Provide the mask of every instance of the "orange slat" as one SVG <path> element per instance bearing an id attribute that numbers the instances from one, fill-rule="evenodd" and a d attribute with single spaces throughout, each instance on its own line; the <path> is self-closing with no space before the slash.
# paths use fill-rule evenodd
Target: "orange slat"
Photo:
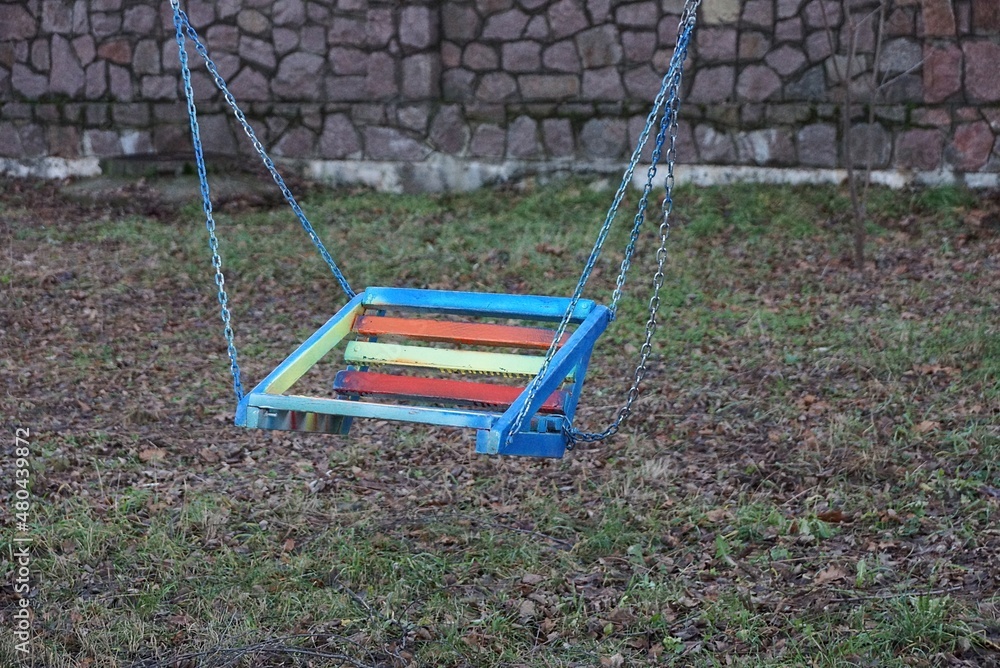
<path id="1" fill-rule="evenodd" d="M 518 387 L 434 378 L 401 376 L 371 372 L 351 371 L 341 371 L 336 378 L 333 388 L 338 392 L 348 394 L 371 395 L 432 401 L 445 401 L 507 407 L 513 403 L 525 388 Z M 556 391 L 544 403 L 540 411 L 552 413 L 563 411 L 567 393 L 563 391 Z"/>
<path id="2" fill-rule="evenodd" d="M 402 318 L 364 315 L 357 318 L 354 325 L 354 331 L 365 336 L 375 336 L 392 335 L 415 340 L 441 342 L 451 342 L 473 345 L 518 347 L 525 348 L 548 349 L 556 331 L 543 328 L 526 327 L 481 323 L 455 322 L 413 318 Z M 563 341 L 567 338 L 564 334 Z"/>

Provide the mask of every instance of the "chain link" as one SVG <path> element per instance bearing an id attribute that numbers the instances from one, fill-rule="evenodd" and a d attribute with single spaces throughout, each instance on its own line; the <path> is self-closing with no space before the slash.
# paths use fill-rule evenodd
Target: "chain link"
<path id="1" fill-rule="evenodd" d="M 233 380 L 233 388 L 237 402 L 241 401 L 244 395 L 234 333 L 231 323 L 231 313 L 229 308 L 221 257 L 219 253 L 219 243 L 216 233 L 216 226 L 207 178 L 202 144 L 190 76 L 190 70 L 186 48 L 183 27 L 185 20 L 175 1 L 171 3 L 174 10 L 174 22 L 179 53 L 179 57 L 197 167 L 207 230 L 209 235 L 209 245 L 212 255 L 212 265 L 214 269 L 214 280 L 217 287 L 217 294 L 230 363 L 230 369 Z"/>
<path id="2" fill-rule="evenodd" d="M 701 0 L 687 0 L 678 28 L 678 37 L 669 66 L 623 177 L 587 262 L 539 371 L 526 390 L 526 399 L 515 418 L 505 444 L 509 445 L 528 417 L 529 409 L 537 394 L 540 380 L 546 373 L 570 322 L 603 247 L 652 128 L 662 108 L 663 112 L 647 175 L 610 305 L 611 319 L 615 318 L 645 215 L 664 141 L 669 137 L 666 159 L 667 172 L 663 213 L 659 230 L 660 244 L 656 253 L 657 271 L 654 276 L 644 341 L 625 403 L 619 410 L 613 422 L 603 432 L 589 433 L 577 431 L 567 419 L 562 430 L 567 439 L 567 449 L 572 449 L 577 442 L 591 442 L 603 440 L 617 433 L 623 422 L 632 414 L 632 407 L 639 395 L 639 387 L 646 373 L 646 365 L 652 350 L 652 341 L 657 325 L 656 318 L 660 302 L 659 293 L 663 283 L 673 201 L 674 170 L 680 87 L 682 79 L 683 68 Z"/>

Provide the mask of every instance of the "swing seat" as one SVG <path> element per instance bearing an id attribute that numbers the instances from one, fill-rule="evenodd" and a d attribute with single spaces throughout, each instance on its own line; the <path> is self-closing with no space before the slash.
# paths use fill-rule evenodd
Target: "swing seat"
<path id="1" fill-rule="evenodd" d="M 235 424 L 243 427 L 346 434 L 354 418 L 368 418 L 477 429 L 476 453 L 561 458 L 568 444 L 562 425 L 573 418 L 594 344 L 610 321 L 610 310 L 589 300 L 578 300 L 569 322 L 576 327 L 563 337 L 545 373 L 535 381 L 535 390 L 520 431 L 511 433 L 524 404 L 529 402 L 528 383 L 539 373 L 556 331 L 539 325 L 559 322 L 569 307 L 570 298 L 375 287 L 360 293 L 310 337 L 239 403 Z M 289 392 L 300 378 L 331 351 L 341 346 L 345 367 L 333 374 L 329 396 L 304 396 Z"/>

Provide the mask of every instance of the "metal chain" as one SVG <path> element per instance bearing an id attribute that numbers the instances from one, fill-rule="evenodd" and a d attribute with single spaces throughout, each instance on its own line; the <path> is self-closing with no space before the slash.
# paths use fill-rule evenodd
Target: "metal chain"
<path id="1" fill-rule="evenodd" d="M 589 442 L 602 440 L 617 433 L 621 425 L 631 414 L 652 348 L 652 339 L 656 329 L 656 317 L 659 306 L 659 293 L 664 277 L 663 269 L 667 255 L 666 246 L 670 229 L 669 218 L 671 213 L 679 98 L 684 63 L 696 20 L 696 12 L 702 0 L 687 0 L 678 28 L 678 36 L 670 63 L 622 180 L 591 253 L 539 371 L 526 390 L 526 399 L 515 418 L 505 445 L 509 445 L 528 417 L 529 407 L 537 395 L 539 379 L 545 375 L 566 330 L 603 247 L 624 195 L 628 188 L 651 129 L 662 108 L 663 114 L 645 183 L 610 306 L 611 318 L 615 318 L 645 213 L 665 138 L 668 133 L 670 140 L 667 152 L 666 191 L 660 233 L 660 246 L 656 253 L 658 268 L 654 277 L 645 337 L 640 356 L 626 400 L 612 424 L 602 432 L 587 433 L 576 430 L 568 420 L 562 429 L 567 438 L 567 449 L 572 449 L 576 442 Z"/>
<path id="2" fill-rule="evenodd" d="M 237 351 L 234 340 L 235 336 L 231 324 L 231 315 L 228 305 L 228 295 L 225 289 L 225 280 L 222 268 L 222 260 L 218 250 L 219 244 L 215 231 L 216 227 L 207 177 L 199 125 L 197 121 L 197 110 L 195 104 L 183 27 L 185 21 L 175 0 L 171 3 L 174 10 L 174 22 L 179 53 L 179 57 L 199 180 L 208 234 L 218 298 L 227 346 L 234 391 L 238 404 L 244 396 Z"/>
<path id="3" fill-rule="evenodd" d="M 187 16 L 179 7 L 179 0 L 171 0 L 171 5 L 174 9 L 175 23 L 179 20 L 183 23 L 188 37 L 193 41 L 196 50 L 202 58 L 217 87 L 223 94 L 225 100 L 230 107 L 266 168 L 312 242 L 329 268 L 342 289 L 349 299 L 356 295 L 336 263 L 319 237 L 266 151 L 229 89 L 225 80 L 220 74 L 216 65 L 209 56 L 206 48 Z"/>

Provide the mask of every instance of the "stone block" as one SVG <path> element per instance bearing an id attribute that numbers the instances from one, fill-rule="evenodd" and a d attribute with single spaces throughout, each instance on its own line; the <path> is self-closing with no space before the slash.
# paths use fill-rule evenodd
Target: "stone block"
<path id="1" fill-rule="evenodd" d="M 475 78 L 475 74 L 469 70 L 458 68 L 446 70 L 442 76 L 442 91 L 444 100 L 448 101 L 459 102 L 472 99 L 474 95 Z"/>
<path id="2" fill-rule="evenodd" d="M 73 35 L 85 35 L 90 33 L 89 13 L 87 5 L 87 0 L 75 0 L 72 11 L 72 26 L 71 31 Z M 155 9 L 153 12 L 155 18 Z"/>
<path id="3" fill-rule="evenodd" d="M 964 41 L 961 46 L 964 53 L 966 90 L 969 101 L 981 103 L 991 103 L 1000 101 L 1000 50 L 1000 45 L 991 40 L 979 39 L 972 41 Z"/>
<path id="4" fill-rule="evenodd" d="M 478 9 L 480 14 L 487 15 L 494 14 L 508 10 L 515 5 L 514 0 L 475 0 Z"/>
<path id="5" fill-rule="evenodd" d="M 575 145 L 571 123 L 568 119 L 558 118 L 548 118 L 543 120 L 541 124 L 543 145 L 549 157 L 555 158 L 572 156 L 575 152 Z"/>
<path id="6" fill-rule="evenodd" d="M 152 35 L 156 29 L 157 19 L 157 12 L 153 7 L 146 5 L 139 5 L 125 9 L 123 24 L 123 31 L 138 35 L 147 36 Z"/>
<path id="7" fill-rule="evenodd" d="M 232 53 L 236 53 L 239 47 L 240 31 L 236 26 L 228 25 L 216 25 L 210 27 L 206 32 L 206 42 L 211 52 L 226 51 Z"/>
<path id="8" fill-rule="evenodd" d="M 400 127 L 417 132 L 422 133 L 427 130 L 430 117 L 430 103 L 405 104 L 397 109 L 396 120 Z"/>
<path id="9" fill-rule="evenodd" d="M 405 99 L 427 99 L 438 98 L 440 91 L 440 65 L 439 58 L 433 54 L 418 54 L 405 58 L 402 62 L 402 94 Z"/>
<path id="10" fill-rule="evenodd" d="M 946 151 L 945 157 L 954 168 L 959 171 L 976 171 L 986 164 L 994 144 L 994 136 L 987 122 L 980 121 L 978 122 L 961 124 L 956 127 L 953 138 Z"/>
<path id="11" fill-rule="evenodd" d="M 244 9 L 237 14 L 237 25 L 244 33 L 248 33 L 254 35 L 265 35 L 269 30 L 271 26 L 270 20 L 261 11 L 254 9 Z"/>
<path id="12" fill-rule="evenodd" d="M 916 34 L 915 21 L 915 9 L 911 7 L 894 7 L 888 14 L 885 27 L 887 37 L 914 37 Z"/>
<path id="13" fill-rule="evenodd" d="M 789 45 L 784 45 L 766 56 L 765 61 L 779 76 L 786 77 L 800 71 L 806 63 L 806 57 L 800 48 L 795 48 Z"/>
<path id="14" fill-rule="evenodd" d="M 376 52 L 369 55 L 367 62 L 367 70 L 365 78 L 365 92 L 369 99 L 382 100 L 387 100 L 396 96 L 399 92 L 397 81 L 397 60 L 390 55 L 383 52 Z"/>
<path id="15" fill-rule="evenodd" d="M 733 27 L 705 27 L 696 33 L 695 43 L 696 47 L 696 58 L 698 62 L 710 63 L 717 62 L 735 62 L 737 54 L 737 30 Z"/>
<path id="16" fill-rule="evenodd" d="M 803 38 L 804 32 L 802 19 L 797 16 L 792 18 L 783 20 L 778 22 L 775 27 L 774 38 L 776 42 L 800 42 Z"/>
<path id="17" fill-rule="evenodd" d="M 132 63 L 132 47 L 129 40 L 119 39 L 105 42 L 99 45 L 97 49 L 97 56 L 107 61 L 122 65 Z"/>
<path id="18" fill-rule="evenodd" d="M 298 99 L 313 100 L 320 99 L 321 95 L 320 76 L 324 68 L 324 59 L 315 54 L 296 52 L 284 57 L 279 64 L 277 74 L 271 84 L 272 93 L 279 99 Z"/>
<path id="19" fill-rule="evenodd" d="M 538 139 L 538 131 L 537 122 L 528 116 L 519 116 L 508 126 L 507 149 L 507 154 L 511 157 L 523 159 L 537 158 L 541 156 L 540 145 Z"/>
<path id="20" fill-rule="evenodd" d="M 850 132 L 847 140 L 851 150 L 851 155 L 854 166 L 860 168 L 884 168 L 888 166 L 892 148 L 889 134 L 883 126 L 877 123 L 859 123 L 851 126 Z"/>
<path id="21" fill-rule="evenodd" d="M 476 90 L 476 98 L 488 103 L 496 103 L 506 101 L 512 99 L 516 94 L 518 89 L 517 84 L 513 76 L 504 72 L 494 72 L 486 74 L 482 77 Z"/>
<path id="22" fill-rule="evenodd" d="M 669 14 L 661 19 L 657 28 L 657 34 L 660 48 L 672 48 L 676 43 L 680 17 L 677 15 Z"/>
<path id="23" fill-rule="evenodd" d="M 243 35 L 240 40 L 239 51 L 240 57 L 246 62 L 256 65 L 265 70 L 271 71 L 275 68 L 277 60 L 277 56 L 271 42 L 251 37 L 247 35 Z"/>
<path id="24" fill-rule="evenodd" d="M 500 60 L 497 52 L 497 48 L 481 43 L 475 42 L 470 44 L 465 48 L 462 59 L 462 64 L 467 68 L 474 71 L 490 71 L 499 69 Z"/>
<path id="25" fill-rule="evenodd" d="M 838 166 L 838 144 L 836 127 L 831 124 L 820 123 L 801 127 L 796 134 L 796 141 L 798 148 L 798 162 L 804 166 L 827 168 L 832 168 Z"/>
<path id="26" fill-rule="evenodd" d="M 60 35 L 53 35 L 51 46 L 52 67 L 50 72 L 49 85 L 49 92 L 56 94 L 62 94 L 72 97 L 82 93 L 85 85 L 84 71 L 78 61 L 68 40 Z"/>
<path id="27" fill-rule="evenodd" d="M 23 155 L 20 144 L 20 138 L 17 125 L 9 121 L 0 121 L 0 156 L 7 157 L 19 158 Z"/>
<path id="28" fill-rule="evenodd" d="M 41 20 L 41 28 L 44 33 L 69 34 L 72 29 L 72 6 L 60 0 L 43 0 L 42 5 Z"/>
<path id="29" fill-rule="evenodd" d="M 322 26 L 316 25 L 308 25 L 301 30 L 300 49 L 305 52 L 320 55 L 325 55 L 328 49 L 327 42 L 327 32 Z M 344 42 L 348 44 L 352 42 Z M 332 41 L 331 44 L 336 44 Z"/>
<path id="30" fill-rule="evenodd" d="M 894 166 L 898 168 L 908 169 L 935 170 L 942 166 L 943 152 L 943 138 L 941 130 L 912 129 L 900 133 L 896 140 Z"/>
<path id="31" fill-rule="evenodd" d="M 141 77 L 141 91 L 143 99 L 158 101 L 176 99 L 178 96 L 178 83 L 176 78 L 172 76 L 156 75 L 149 75 Z"/>
<path id="32" fill-rule="evenodd" d="M 478 34 L 481 24 L 481 19 L 472 7 L 446 3 L 442 6 L 441 15 L 442 31 L 446 39 L 461 43 L 471 41 Z"/>
<path id="33" fill-rule="evenodd" d="M 649 31 L 640 32 L 638 31 L 630 31 L 621 33 L 621 42 L 625 59 L 630 62 L 642 62 L 646 63 L 651 60 L 656 50 L 657 44 L 657 38 L 656 33 Z"/>
<path id="34" fill-rule="evenodd" d="M 972 0 L 972 24 L 973 30 L 976 34 L 985 35 L 995 35 L 1000 33 L 1000 4 L 994 0 Z"/>
<path id="35" fill-rule="evenodd" d="M 399 37 L 401 45 L 408 50 L 421 50 L 431 47 L 437 40 L 438 25 L 436 17 L 428 6 L 404 6 L 400 15 Z"/>
<path id="36" fill-rule="evenodd" d="M 617 29 L 612 25 L 607 24 L 584 31 L 577 35 L 575 39 L 577 50 L 584 68 L 594 68 L 615 65 L 621 61 L 623 53 Z"/>
<path id="37" fill-rule="evenodd" d="M 444 42 L 440 50 L 442 67 L 448 69 L 459 67 L 462 61 L 462 49 L 458 45 L 451 42 Z"/>
<path id="38" fill-rule="evenodd" d="M 359 49 L 348 47 L 332 47 L 328 53 L 328 59 L 331 68 L 334 73 L 340 75 L 362 75 L 366 73 L 368 65 L 367 63 L 368 53 Z"/>
<path id="39" fill-rule="evenodd" d="M 547 14 L 553 37 L 558 40 L 575 34 L 588 27 L 589 23 L 579 0 L 558 0 L 549 7 Z"/>
<path id="40" fill-rule="evenodd" d="M 735 145 L 732 138 L 728 133 L 720 132 L 708 125 L 697 125 L 694 130 L 694 140 L 699 155 L 702 162 L 712 163 L 731 164 L 736 161 L 736 154 Z"/>
<path id="41" fill-rule="evenodd" d="M 804 0 L 777 0 L 777 19 L 785 19 L 797 16 L 801 13 L 801 7 Z"/>
<path id="42" fill-rule="evenodd" d="M 107 64 L 101 60 L 88 65 L 85 71 L 85 87 L 84 91 L 85 97 L 89 100 L 99 99 L 104 96 L 108 89 Z"/>
<path id="43" fill-rule="evenodd" d="M 799 77 L 785 86 L 784 98 L 789 101 L 796 100 L 814 102 L 821 102 L 827 100 L 829 87 L 827 83 L 824 65 L 818 65 L 807 70 Z"/>
<path id="44" fill-rule="evenodd" d="M 548 41 L 551 36 L 551 30 L 549 26 L 547 18 L 543 15 L 537 15 L 530 19 L 524 32 L 524 36 L 529 39 L 544 41 Z"/>
<path id="45" fill-rule="evenodd" d="M 889 80 L 881 89 L 882 100 L 889 103 L 903 103 L 920 104 L 923 99 L 923 86 L 922 77 L 917 74 L 907 74 L 905 75 L 898 75 Z"/>
<path id="46" fill-rule="evenodd" d="M 244 67 L 231 82 L 229 87 L 237 100 L 255 101 L 266 102 L 270 97 L 270 90 L 267 77 L 257 70 L 250 67 Z"/>
<path id="47" fill-rule="evenodd" d="M 588 69 L 583 72 L 582 87 L 582 98 L 589 100 L 619 100 L 625 95 L 620 73 L 614 66 L 597 69 Z"/>
<path id="48" fill-rule="evenodd" d="M 37 33 L 38 27 L 36 20 L 23 4 L 10 2 L 0 5 L 0 42 L 10 42 L 30 39 Z"/>
<path id="49" fill-rule="evenodd" d="M 272 16 L 273 23 L 277 26 L 286 26 L 292 28 L 298 28 L 304 25 L 306 17 L 305 3 L 301 0 L 276 0 L 273 7 Z"/>
<path id="50" fill-rule="evenodd" d="M 923 32 L 924 36 L 931 37 L 953 37 L 956 33 L 956 23 L 952 0 L 921 0 Z"/>
<path id="51" fill-rule="evenodd" d="M 91 13 L 91 30 L 94 37 L 99 41 L 109 37 L 120 35 L 122 24 L 122 15 L 118 13 Z"/>
<path id="52" fill-rule="evenodd" d="M 577 76 L 569 75 L 544 74 L 542 75 L 522 75 L 518 77 L 521 96 L 524 100 L 562 100 L 579 97 L 580 92 L 580 80 Z"/>
<path id="53" fill-rule="evenodd" d="M 138 42 L 135 48 L 132 64 L 134 72 L 138 74 L 159 74 L 162 70 L 160 58 L 160 48 L 156 41 L 152 39 L 146 39 Z"/>
<path id="54" fill-rule="evenodd" d="M 706 0 L 702 6 L 702 19 L 704 23 L 708 25 L 717 24 L 734 24 L 738 21 L 740 14 L 740 0 Z"/>
<path id="55" fill-rule="evenodd" d="M 299 44 L 299 32 L 288 28 L 275 28 L 272 34 L 272 40 L 277 56 L 283 56 L 297 49 Z"/>
<path id="56" fill-rule="evenodd" d="M 374 8 L 367 11 L 366 32 L 366 43 L 369 47 L 376 48 L 385 48 L 396 34 L 393 13 L 392 9 L 386 8 Z M 436 36 L 436 24 L 434 27 L 434 33 Z"/>
<path id="57" fill-rule="evenodd" d="M 618 5 L 615 11 L 615 23 L 620 26 L 624 26 L 634 28 L 650 28 L 656 25 L 659 18 L 659 9 L 656 2 L 648 0 L 638 2 L 634 2 Z"/>
<path id="58" fill-rule="evenodd" d="M 274 145 L 273 153 L 277 156 L 303 159 L 312 156 L 316 149 L 316 135 L 314 131 L 305 127 L 300 126 L 286 131 Z M 319 157 L 330 157 L 321 155 Z"/>
<path id="59" fill-rule="evenodd" d="M 225 155 L 238 155 L 240 152 L 233 125 L 229 115 L 215 114 L 211 114 L 200 117 L 201 129 L 201 135 L 206 153 Z"/>
<path id="60" fill-rule="evenodd" d="M 648 65 L 632 68 L 624 74 L 624 86 L 630 100 L 637 100 L 645 102 L 652 102 L 658 93 L 661 85 L 661 76 Z"/>
<path id="61" fill-rule="evenodd" d="M 45 72 L 49 71 L 51 63 L 50 39 L 38 39 L 33 41 L 30 51 L 30 64 L 36 71 Z"/>
<path id="62" fill-rule="evenodd" d="M 469 148 L 470 155 L 474 157 L 497 159 L 503 158 L 505 153 L 506 132 L 498 126 L 490 124 L 484 124 L 477 126 L 473 133 Z"/>
<path id="63" fill-rule="evenodd" d="M 924 100 L 929 103 L 940 103 L 960 91 L 962 83 L 962 51 L 956 46 L 952 44 L 946 44 L 939 46 L 925 44 L 924 49 L 923 78 Z"/>
<path id="64" fill-rule="evenodd" d="M 736 138 L 737 152 L 737 160 L 743 164 L 788 166 L 795 163 L 795 150 L 791 135 L 791 131 L 786 128 L 772 128 L 739 133 Z"/>
<path id="65" fill-rule="evenodd" d="M 331 46 L 364 46 L 367 39 L 367 31 L 364 19 L 338 16 L 333 18 L 331 26 L 328 34 L 328 41 Z"/>
<path id="66" fill-rule="evenodd" d="M 541 45 L 533 41 L 518 41 L 502 44 L 502 63 L 503 69 L 509 72 L 534 72 L 541 68 Z"/>
<path id="67" fill-rule="evenodd" d="M 771 50 L 771 37 L 761 32 L 751 31 L 745 31 L 740 34 L 739 39 L 738 55 L 741 60 L 746 61 L 753 61 L 761 59 Z"/>
<path id="68" fill-rule="evenodd" d="M 543 65 L 548 69 L 563 72 L 579 72 L 582 70 L 580 59 L 573 41 L 565 40 L 552 45 L 546 49 L 543 54 Z"/>
<path id="69" fill-rule="evenodd" d="M 94 156 L 107 157 L 121 155 L 122 151 L 119 133 L 109 130 L 98 130 L 92 129 L 84 131 L 82 141 L 84 154 Z"/>
<path id="70" fill-rule="evenodd" d="M 326 94 L 326 100 L 333 102 L 355 102 L 367 100 L 367 96 L 365 89 L 366 77 L 358 75 L 350 75 L 348 76 L 331 76 L 327 77 L 325 82 Z"/>
<path id="71" fill-rule="evenodd" d="M 440 108 L 432 121 L 429 134 L 429 139 L 436 149 L 447 154 L 456 155 L 463 153 L 470 138 L 470 130 L 463 116 L 461 107 L 457 105 L 447 105 Z"/>
<path id="72" fill-rule="evenodd" d="M 627 137 L 628 129 L 626 121 L 618 118 L 593 118 L 584 123 L 580 133 L 580 140 L 583 153 L 589 158 L 618 160 L 625 156 L 627 149 Z"/>
<path id="73" fill-rule="evenodd" d="M 840 0 L 811 0 L 805 5 L 802 15 L 806 26 L 811 29 L 820 29 L 824 30 L 828 28 L 835 29 L 845 23 L 843 13 L 842 5 Z M 855 21 L 865 18 L 871 13 L 866 9 Z M 869 19 L 866 23 L 870 26 L 871 22 Z"/>
<path id="74" fill-rule="evenodd" d="M 307 2 L 306 9 L 307 20 L 320 25 L 328 25 L 331 15 L 330 7 L 319 2 Z"/>
<path id="75" fill-rule="evenodd" d="M 836 40 L 836 35 L 831 35 L 823 31 L 816 31 L 809 34 L 805 41 L 805 52 L 810 64 L 815 64 L 823 61 L 833 53 L 831 39 Z"/>
<path id="76" fill-rule="evenodd" d="M 735 68 L 731 64 L 722 66 L 704 67 L 696 70 L 692 87 L 688 97 L 689 102 L 705 104 L 717 103 L 732 99 L 734 94 L 735 74 Z"/>
<path id="77" fill-rule="evenodd" d="M 586 0 L 586 8 L 589 15 L 591 24 L 598 24 L 606 22 L 611 19 L 611 0 Z"/>
<path id="78" fill-rule="evenodd" d="M 530 17 L 519 9 L 511 9 L 504 12 L 490 16 L 486 20 L 482 33 L 482 39 L 506 42 L 521 39 Z"/>
<path id="79" fill-rule="evenodd" d="M 742 15 L 742 23 L 749 26 L 768 29 L 772 28 L 774 21 L 774 6 L 772 0 L 747 0 L 743 6 Z"/>
<path id="80" fill-rule="evenodd" d="M 83 35 L 74 39 L 72 42 L 73 49 L 81 65 L 85 67 L 94 61 L 96 54 L 96 46 L 94 40 L 90 35 Z"/>
<path id="81" fill-rule="evenodd" d="M 134 102 L 116 104 L 112 106 L 112 120 L 116 126 L 124 126 L 139 127 L 149 125 L 151 120 L 150 107 L 148 103 L 142 103 Z"/>

